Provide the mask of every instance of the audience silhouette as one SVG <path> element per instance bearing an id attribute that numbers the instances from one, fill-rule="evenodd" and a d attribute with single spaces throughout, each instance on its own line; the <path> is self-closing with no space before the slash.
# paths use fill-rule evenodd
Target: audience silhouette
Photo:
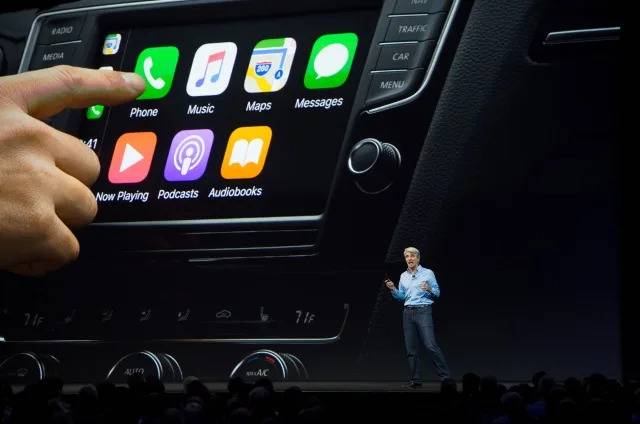
<path id="1" fill-rule="evenodd" d="M 481 377 L 470 372 L 462 377 L 462 391 L 453 378 L 442 381 L 439 393 L 418 390 L 406 397 L 395 397 L 391 406 L 365 401 L 366 412 L 360 404 L 351 406 L 349 396 L 345 394 L 344 402 L 332 403 L 338 410 L 327 408 L 321 399 L 322 394 L 308 394 L 295 385 L 278 394 L 270 380 L 264 378 L 249 384 L 238 378 L 229 379 L 226 392 L 212 393 L 202 381 L 191 376 L 184 379 L 182 395 L 166 393 L 164 384 L 156 377 L 132 375 L 125 386 L 117 386 L 108 382 L 84 386 L 74 395 L 63 395 L 63 382 L 56 378 L 48 378 L 14 393 L 11 386 L 0 382 L 0 424 L 50 423 L 57 424 L 121 423 L 126 424 L 286 424 L 335 422 L 354 412 L 366 422 L 376 422 L 376 418 L 394 416 L 399 419 L 423 415 L 423 422 L 455 424 L 610 424 L 623 423 L 640 424 L 640 383 L 636 381 L 621 384 L 600 374 L 593 374 L 581 380 L 571 377 L 562 382 L 543 372 L 536 372 L 530 382 L 507 386 L 500 384 L 494 376 Z"/>

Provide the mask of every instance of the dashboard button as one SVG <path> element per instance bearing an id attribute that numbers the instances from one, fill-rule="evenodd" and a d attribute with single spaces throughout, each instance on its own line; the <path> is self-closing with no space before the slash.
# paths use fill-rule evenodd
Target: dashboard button
<path id="1" fill-rule="evenodd" d="M 56 377 L 60 377 L 61 374 L 60 371 L 61 366 L 60 361 L 58 358 L 51 354 L 40 354 L 39 357 L 44 367 L 45 378 Z"/>
<path id="2" fill-rule="evenodd" d="M 46 46 L 41 46 L 37 47 L 31 61 L 29 69 L 33 70 L 45 68 L 63 64 L 72 64 L 79 43 L 68 43 L 70 44 L 65 44 Z"/>
<path id="3" fill-rule="evenodd" d="M 11 356 L 0 363 L 0 380 L 5 381 L 11 384 L 29 384 L 34 383 L 45 378 L 45 366 L 35 353 L 27 352 L 23 352 Z"/>
<path id="4" fill-rule="evenodd" d="M 430 58 L 433 52 L 435 44 L 435 40 L 431 40 L 423 42 L 388 44 L 382 45 L 380 51 L 376 67 L 377 70 L 388 70 L 411 69 L 424 66 L 426 61 Z"/>
<path id="5" fill-rule="evenodd" d="M 444 13 L 410 16 L 403 16 L 391 17 L 388 29 L 384 40 L 389 42 L 398 41 L 422 41 L 430 39 L 434 39 L 438 37 L 444 21 L 445 15 Z"/>
<path id="6" fill-rule="evenodd" d="M 373 167 L 378 159 L 381 152 L 380 143 L 373 139 L 365 139 L 358 143 L 353 147 L 348 160 L 348 166 L 352 173 L 359 174 L 365 173 Z"/>
<path id="7" fill-rule="evenodd" d="M 309 380 L 309 374 L 307 369 L 301 360 L 296 356 L 292 354 L 286 353 L 281 353 L 281 355 L 287 364 L 289 369 L 291 370 L 290 375 L 291 375 L 290 380 Z"/>
<path id="8" fill-rule="evenodd" d="M 268 378 L 273 381 L 282 381 L 287 380 L 289 372 L 287 362 L 281 355 L 274 351 L 263 349 L 254 352 L 244 357 L 235 367 L 230 374 L 230 378 L 239 377 L 246 381 L 254 381 L 263 378 Z"/>
<path id="9" fill-rule="evenodd" d="M 183 371 L 178 361 L 173 356 L 166 353 L 159 353 L 157 356 L 163 366 L 163 380 L 166 382 L 171 382 L 182 383 L 184 379 Z"/>
<path id="10" fill-rule="evenodd" d="M 398 0 L 393 11 L 394 14 L 402 14 L 425 13 L 432 13 L 448 11 L 451 4 L 451 0 Z"/>
<path id="11" fill-rule="evenodd" d="M 401 156 L 399 151 L 396 147 L 389 143 L 384 143 L 372 138 L 367 138 L 360 141 L 353 146 L 349 155 L 348 164 L 348 168 L 355 178 L 356 184 L 360 190 L 368 194 L 377 194 L 387 189 L 392 183 L 396 175 L 401 163 Z"/>
<path id="12" fill-rule="evenodd" d="M 85 20 L 85 15 L 81 15 L 81 16 L 59 19 L 48 21 L 43 24 L 40 30 L 38 40 L 38 44 L 52 44 L 70 41 L 79 40 L 81 31 Z"/>
<path id="13" fill-rule="evenodd" d="M 122 383 L 126 382 L 128 378 L 138 373 L 144 377 L 152 375 L 162 380 L 163 376 L 163 366 L 161 361 L 156 354 L 148 351 L 141 351 L 128 354 L 118 360 L 109 371 L 105 380 L 115 383 Z"/>
<path id="14" fill-rule="evenodd" d="M 367 106 L 384 103 L 393 100 L 409 95 L 411 91 L 415 88 L 423 71 L 422 67 L 417 69 L 398 71 L 383 71 L 373 73 L 371 83 L 366 102 Z"/>

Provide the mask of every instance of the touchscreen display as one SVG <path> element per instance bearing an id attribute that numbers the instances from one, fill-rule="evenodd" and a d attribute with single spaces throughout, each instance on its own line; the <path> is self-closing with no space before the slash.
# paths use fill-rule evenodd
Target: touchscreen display
<path id="1" fill-rule="evenodd" d="M 377 17 L 374 10 L 248 19 L 176 27 L 110 28 L 103 34 L 99 51 L 92 55 L 91 66 L 136 72 L 146 80 L 146 89 L 134 102 L 111 108 L 98 105 L 86 109 L 82 116 L 81 137 L 98 153 L 102 166 L 101 174 L 93 189 L 99 204 L 98 222 L 133 222 L 321 215 L 324 211 L 356 91 L 360 80 Z"/>

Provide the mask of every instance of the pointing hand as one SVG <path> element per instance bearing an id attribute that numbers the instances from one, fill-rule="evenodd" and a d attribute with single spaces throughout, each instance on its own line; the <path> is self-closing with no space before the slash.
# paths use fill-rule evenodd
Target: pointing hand
<path id="1" fill-rule="evenodd" d="M 79 252 L 79 244 L 71 230 L 87 224 L 92 221 L 97 211 L 96 199 L 88 187 L 97 179 L 100 167 L 96 154 L 79 139 L 50 127 L 39 119 L 50 117 L 67 108 L 82 108 L 97 104 L 112 105 L 135 99 L 144 88 L 144 81 L 136 75 L 112 71 L 93 70 L 68 66 L 58 66 L 0 78 L 0 268 L 24 275 L 44 274 L 76 258 Z"/>

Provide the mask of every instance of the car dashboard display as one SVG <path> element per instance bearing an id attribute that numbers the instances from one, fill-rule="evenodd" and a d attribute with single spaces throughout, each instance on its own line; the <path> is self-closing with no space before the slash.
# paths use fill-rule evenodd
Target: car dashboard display
<path id="1" fill-rule="evenodd" d="M 377 17 L 374 11 L 361 11 L 268 19 L 253 19 L 186 26 L 125 29 L 110 28 L 97 52 L 89 52 L 91 67 L 134 71 L 145 78 L 147 87 L 134 103 L 108 109 L 98 105 L 87 109 L 80 134 L 85 139 L 97 138 L 94 148 L 100 156 L 103 172 L 94 188 L 100 208 L 96 223 L 122 222 L 171 221 L 316 216 L 323 213 L 354 97 L 367 53 Z"/>
<path id="2" fill-rule="evenodd" d="M 128 370 L 140 368 L 171 381 L 184 372 L 216 380 L 240 373 L 245 378 L 270 365 L 279 378 L 339 378 L 342 372 L 324 360 L 338 348 L 353 361 L 365 334 L 379 283 L 389 270 L 384 257 L 406 193 L 450 57 L 444 51 L 460 1 L 352 0 L 342 2 L 176 1 L 150 1 L 59 10 L 38 14 L 31 29 L 19 71 L 35 70 L 62 64 L 134 72 L 144 78 L 147 87 L 135 101 L 112 107 L 97 104 L 81 110 L 69 110 L 51 119 L 50 124 L 80 138 L 101 160 L 101 174 L 92 188 L 100 208 L 94 224 L 78 234 L 83 254 L 76 264 L 47 278 L 46 285 L 21 285 L 13 303 L 0 314 L 0 339 L 17 352 L 0 365 L 0 373 L 13 373 L 17 367 L 62 372 L 71 380 L 85 378 L 83 367 L 69 364 L 68 357 L 96 358 L 97 377 L 123 382 Z M 215 350 L 216 361 L 206 360 Z"/>
<path id="3" fill-rule="evenodd" d="M 347 169 L 356 177 L 356 185 L 363 194 L 385 191 L 394 180 L 403 155 L 396 145 L 386 142 L 384 133 L 356 135 L 357 129 L 370 127 L 367 116 L 416 100 L 431 76 L 452 16 L 450 1 L 420 2 L 403 0 L 386 2 L 357 0 L 334 5 L 280 4 L 272 9 L 256 3 L 252 13 L 245 13 L 248 2 L 142 2 L 137 4 L 96 7 L 39 16 L 32 29 L 21 70 L 36 69 L 62 64 L 136 72 L 145 80 L 146 90 L 133 102 L 113 107 L 96 104 L 84 110 L 66 112 L 54 118 L 52 124 L 79 137 L 98 154 L 102 167 L 98 181 L 92 187 L 100 208 L 92 229 L 87 234 L 87 243 L 97 242 L 111 251 L 158 252 L 211 251 L 217 257 L 244 245 L 272 255 L 276 249 L 303 254 L 317 254 L 338 181 Z M 237 232 L 260 233 L 253 243 Z M 367 143 L 355 144 L 358 138 L 373 140 Z"/>

